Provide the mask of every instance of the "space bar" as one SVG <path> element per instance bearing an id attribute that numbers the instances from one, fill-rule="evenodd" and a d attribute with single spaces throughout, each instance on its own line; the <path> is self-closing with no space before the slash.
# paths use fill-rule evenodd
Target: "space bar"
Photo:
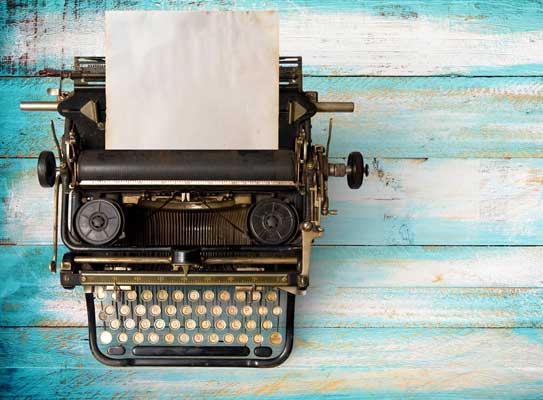
<path id="1" fill-rule="evenodd" d="M 250 349 L 245 346 L 219 346 L 215 347 L 211 346 L 137 346 L 132 349 L 133 356 L 160 357 L 239 357 L 248 356 L 250 353 Z"/>

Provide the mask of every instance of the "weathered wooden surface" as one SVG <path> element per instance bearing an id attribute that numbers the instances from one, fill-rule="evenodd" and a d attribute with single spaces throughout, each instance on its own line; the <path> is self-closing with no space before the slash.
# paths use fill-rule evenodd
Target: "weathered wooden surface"
<path id="1" fill-rule="evenodd" d="M 322 1 L 318 0 L 236 1 L 208 1 L 94 0 L 67 2 L 59 0 L 29 2 L 13 0 L 0 4 L 1 34 L 5 39 L 2 54 L 0 73 L 6 75 L 34 75 L 41 68 L 70 66 L 74 55 L 103 55 L 104 11 L 110 9 L 187 10 L 228 9 L 278 9 L 281 13 L 281 53 L 302 55 L 307 65 L 306 73 L 333 75 L 426 75 L 430 74 L 541 75 L 543 68 L 543 6 L 539 1 L 522 0 L 470 1 L 439 0 L 423 2 L 417 0 L 399 1 Z"/>
<path id="2" fill-rule="evenodd" d="M 543 231 L 541 185 L 543 181 L 543 158 L 515 159 L 437 159 L 378 159 L 371 162 L 371 173 L 362 190 L 354 191 L 349 189 L 344 179 L 331 179 L 331 207 L 339 209 L 339 215 L 323 219 L 323 225 L 327 232 L 318 244 L 362 245 L 543 245 Z M 6 189 L 0 193 L 4 207 L 0 212 L 0 241 L 6 244 L 46 244 L 51 242 L 52 192 L 37 185 L 35 159 L 0 159 L 0 186 Z"/>
<path id="3" fill-rule="evenodd" d="M 543 139 L 540 133 L 543 129 L 543 77 L 488 78 L 412 77 L 305 77 L 304 88 L 318 91 L 321 100 L 352 101 L 357 105 L 353 114 L 335 114 L 331 155 L 343 156 L 356 149 L 371 157 L 480 157 L 543 157 Z M 58 86 L 58 81 L 50 78 L 0 78 L 0 114 L 3 118 L 0 145 L 0 155 L 15 157 L 37 156 L 41 150 L 54 147 L 49 130 L 49 120 L 54 119 L 60 132 L 63 123 L 58 113 L 22 113 L 19 109 L 19 100 L 48 100 L 45 89 Z M 318 143 L 326 143 L 329 114 L 319 114 L 313 120 L 313 136 Z"/>
<path id="4" fill-rule="evenodd" d="M 23 398 L 300 398 L 541 398 L 543 394 L 543 223 L 541 218 L 543 171 L 543 6 L 540 1 L 366 0 L 354 2 L 305 0 L 201 2 L 137 0 L 34 1 L 10 0 L 0 4 L 0 205 L 0 397 Z M 47 121 L 53 117 L 60 131 L 63 121 L 56 115 L 18 113 L 18 101 L 46 99 L 45 89 L 56 84 L 54 80 L 34 77 L 42 67 L 70 67 L 73 55 L 102 54 L 103 14 L 105 9 L 280 9 L 281 13 L 281 53 L 304 56 L 306 89 L 319 90 L 321 99 L 356 101 L 356 113 L 335 116 L 332 153 L 337 157 L 357 148 L 365 152 L 373 172 L 361 191 L 349 191 L 342 180 L 331 184 L 332 208 L 339 208 L 339 215 L 325 219 L 326 234 L 314 250 L 309 296 L 297 299 L 295 349 L 283 367 L 269 370 L 180 369 L 110 369 L 93 360 L 87 348 L 82 290 L 64 291 L 46 268 L 50 256 L 52 192 L 36 185 L 35 158 L 41 150 L 52 147 Z M 328 115 L 314 119 L 315 138 L 324 140 Z"/>

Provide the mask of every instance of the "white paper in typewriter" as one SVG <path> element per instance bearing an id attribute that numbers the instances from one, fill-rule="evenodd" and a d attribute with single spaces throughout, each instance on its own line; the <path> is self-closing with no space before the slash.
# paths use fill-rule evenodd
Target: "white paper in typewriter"
<path id="1" fill-rule="evenodd" d="M 277 149 L 278 114 L 278 14 L 272 11 L 251 12 L 167 12 L 114 11 L 106 13 L 106 83 L 107 97 L 106 149 Z"/>

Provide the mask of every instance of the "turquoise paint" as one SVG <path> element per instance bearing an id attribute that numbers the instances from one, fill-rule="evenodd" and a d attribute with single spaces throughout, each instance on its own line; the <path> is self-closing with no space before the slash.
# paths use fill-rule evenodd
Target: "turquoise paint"
<path id="1" fill-rule="evenodd" d="M 95 20 L 97 28 L 101 33 L 103 14 L 107 10 L 250 10 L 275 9 L 285 14 L 350 14 L 358 12 L 391 20 L 396 19 L 416 20 L 421 19 L 441 22 L 446 21 L 450 30 L 454 30 L 501 35 L 542 30 L 543 8 L 540 2 L 527 0 L 511 2 L 503 1 L 464 1 L 439 0 L 428 2 L 421 2 L 417 0 L 399 1 L 320 1 L 316 0 L 298 1 L 253 1 L 249 0 L 235 1 L 208 1 L 198 2 L 141 0 L 137 1 L 91 0 L 80 2 L 67 2 L 56 0 L 21 4 L 3 2 L 0 6 L 0 27 L 1 35 L 4 39 L 0 51 L 1 58 L 0 75 L 36 75 L 37 71 L 45 67 L 58 68 L 70 66 L 74 55 L 80 55 L 81 51 L 77 49 L 78 43 L 72 43 L 67 47 L 48 50 L 37 49 L 32 38 L 36 22 L 40 27 L 50 23 L 50 29 L 39 33 L 45 35 L 60 28 L 60 32 L 75 31 L 81 27 L 80 21 Z M 541 75 L 543 70 L 541 65 L 528 66 L 522 65 L 504 68 L 503 72 L 495 69 L 494 74 Z M 336 67 L 308 66 L 307 72 L 315 74 L 338 74 Z M 8 43 L 15 41 L 22 42 L 19 54 L 10 54 Z M 468 74 L 484 74 L 488 67 L 472 67 Z M 357 73 L 356 66 L 346 66 L 338 73 L 343 74 Z M 21 25 L 28 36 L 21 39 L 17 33 Z M 449 70 L 443 65 L 445 73 L 457 73 L 454 68 Z"/>
<path id="2" fill-rule="evenodd" d="M 306 77 L 304 83 L 305 89 L 318 91 L 322 100 L 355 102 L 355 112 L 351 114 L 335 114 L 332 145 L 332 155 L 346 155 L 355 148 L 370 157 L 543 157 L 543 78 L 340 78 Z M 3 135 L 0 141 L 0 157 L 37 156 L 41 150 L 54 149 L 49 129 L 49 119 L 55 120 L 58 134 L 63 132 L 63 120 L 58 113 L 24 113 L 19 110 L 20 100 L 49 100 L 45 89 L 58 85 L 57 80 L 34 78 L 0 78 L 0 117 Z M 329 114 L 318 114 L 313 119 L 313 132 L 315 143 L 326 143 Z"/>

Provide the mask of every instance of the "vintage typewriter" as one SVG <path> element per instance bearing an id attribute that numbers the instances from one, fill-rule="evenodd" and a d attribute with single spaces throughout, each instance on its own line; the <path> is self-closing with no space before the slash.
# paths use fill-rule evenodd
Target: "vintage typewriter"
<path id="1" fill-rule="evenodd" d="M 336 213 L 330 207 L 327 191 L 329 177 L 347 177 L 349 188 L 358 189 L 369 172 L 359 152 L 350 153 L 346 163 L 334 163 L 327 159 L 332 127 L 331 118 L 327 147 L 311 143 L 311 117 L 318 112 L 352 112 L 354 103 L 336 102 L 318 102 L 317 92 L 303 91 L 301 57 L 280 57 L 279 149 L 271 151 L 173 150 L 105 150 L 105 59 L 101 57 L 76 57 L 73 70 L 43 70 L 43 75 L 60 77 L 60 87 L 47 91 L 57 99 L 45 102 L 21 102 L 21 109 L 27 111 L 58 111 L 65 119 L 64 133 L 58 141 L 51 121 L 52 135 L 58 151 L 58 166 L 53 152 L 44 151 L 39 155 L 37 171 L 41 187 L 55 187 L 54 249 L 50 269 L 56 271 L 59 209 L 61 238 L 69 250 L 60 262 L 60 282 L 65 289 L 83 286 L 88 313 L 90 350 L 99 361 L 112 366 L 227 366 L 266 367 L 278 365 L 288 357 L 292 349 L 295 296 L 306 293 L 309 283 L 311 245 L 314 239 L 322 236 L 321 216 Z M 73 90 L 63 92 L 62 83 L 66 79 L 73 81 Z"/>

